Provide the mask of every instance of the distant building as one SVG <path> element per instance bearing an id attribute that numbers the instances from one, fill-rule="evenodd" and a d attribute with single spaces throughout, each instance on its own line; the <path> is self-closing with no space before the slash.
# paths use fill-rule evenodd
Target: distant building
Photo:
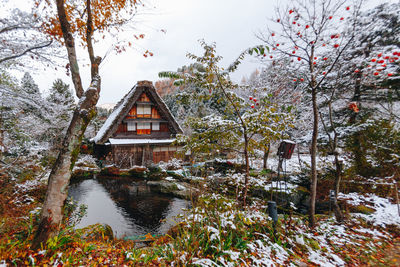
<path id="1" fill-rule="evenodd" d="M 176 134 L 184 133 L 166 105 L 157 93 L 151 81 L 140 81 L 132 88 L 114 108 L 112 112 L 98 132 L 96 136 L 92 139 L 96 144 L 95 149 L 98 155 L 108 156 L 117 166 L 124 167 L 130 167 L 136 165 L 148 165 L 151 163 L 166 162 L 170 160 L 180 148 L 170 144 L 175 140 Z"/>

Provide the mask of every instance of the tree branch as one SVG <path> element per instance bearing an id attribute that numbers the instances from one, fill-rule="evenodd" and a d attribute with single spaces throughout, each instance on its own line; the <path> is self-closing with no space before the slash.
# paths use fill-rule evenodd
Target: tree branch
<path id="1" fill-rule="evenodd" d="M 52 40 L 48 41 L 50 42 L 44 44 L 35 46 L 28 48 L 20 53 L 15 55 L 10 56 L 3 58 L 0 59 L 0 64 L 6 61 L 21 57 L 25 55 L 30 52 L 34 52 L 32 51 L 36 50 L 50 46 L 52 44 Z"/>
<path id="2" fill-rule="evenodd" d="M 70 68 L 73 82 L 76 94 L 78 98 L 81 98 L 84 92 L 79 71 L 79 67 L 76 54 L 74 38 L 71 32 L 70 25 L 67 18 L 63 0 L 56 0 L 58 16 L 61 27 L 63 34 L 64 39 L 70 64 Z"/>

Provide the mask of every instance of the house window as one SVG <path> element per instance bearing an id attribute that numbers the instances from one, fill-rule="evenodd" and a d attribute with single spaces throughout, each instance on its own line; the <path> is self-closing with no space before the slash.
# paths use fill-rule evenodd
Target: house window
<path id="1" fill-rule="evenodd" d="M 152 130 L 157 131 L 161 130 L 160 129 L 160 123 L 158 122 L 153 122 L 152 125 Z"/>
<path id="2" fill-rule="evenodd" d="M 127 124 L 127 131 L 136 131 L 136 123 L 132 121 L 128 121 Z"/>
<path id="3" fill-rule="evenodd" d="M 149 134 L 151 133 L 151 129 L 150 124 L 149 122 L 144 122 L 140 123 L 137 123 L 137 134 Z"/>
<path id="4" fill-rule="evenodd" d="M 151 115 L 151 106 L 149 105 L 138 105 L 137 108 L 137 116 L 140 117 L 149 117 L 150 119 Z"/>

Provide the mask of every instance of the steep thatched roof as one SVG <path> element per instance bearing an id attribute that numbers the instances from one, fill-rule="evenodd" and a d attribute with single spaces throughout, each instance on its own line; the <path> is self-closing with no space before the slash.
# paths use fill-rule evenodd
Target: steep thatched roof
<path id="1" fill-rule="evenodd" d="M 139 81 L 117 104 L 114 108 L 112 112 L 97 134 L 92 140 L 97 144 L 104 144 L 116 131 L 118 127 L 133 106 L 141 95 L 142 93 L 146 93 L 146 94 L 156 105 L 160 112 L 160 115 L 168 121 L 170 129 L 173 134 L 183 133 L 183 132 L 168 108 L 165 103 L 157 93 L 151 81 Z"/>

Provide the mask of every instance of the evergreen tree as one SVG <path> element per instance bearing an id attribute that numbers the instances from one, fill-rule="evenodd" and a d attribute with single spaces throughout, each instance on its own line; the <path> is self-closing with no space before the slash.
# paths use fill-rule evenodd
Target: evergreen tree
<path id="1" fill-rule="evenodd" d="M 52 145 L 55 150 L 61 142 L 63 135 L 67 128 L 69 122 L 71 118 L 71 113 L 74 108 L 74 99 L 68 84 L 64 83 L 61 79 L 56 79 L 50 89 L 49 95 L 46 99 L 48 108 L 51 110 L 49 116 L 49 126 L 48 130 L 44 136 L 44 139 L 49 141 Z"/>
<path id="2" fill-rule="evenodd" d="M 36 95 L 40 95 L 39 88 L 37 84 L 36 84 L 31 75 L 27 72 L 26 71 L 22 79 L 21 80 L 21 90 L 26 93 L 29 94 Z"/>
<path id="3" fill-rule="evenodd" d="M 47 101 L 51 103 L 52 103 L 65 106 L 69 106 L 73 104 L 74 103 L 74 99 L 71 91 L 68 84 L 64 83 L 61 79 L 56 79 L 53 83 L 52 87 L 51 87 L 49 96 L 47 97 Z"/>

